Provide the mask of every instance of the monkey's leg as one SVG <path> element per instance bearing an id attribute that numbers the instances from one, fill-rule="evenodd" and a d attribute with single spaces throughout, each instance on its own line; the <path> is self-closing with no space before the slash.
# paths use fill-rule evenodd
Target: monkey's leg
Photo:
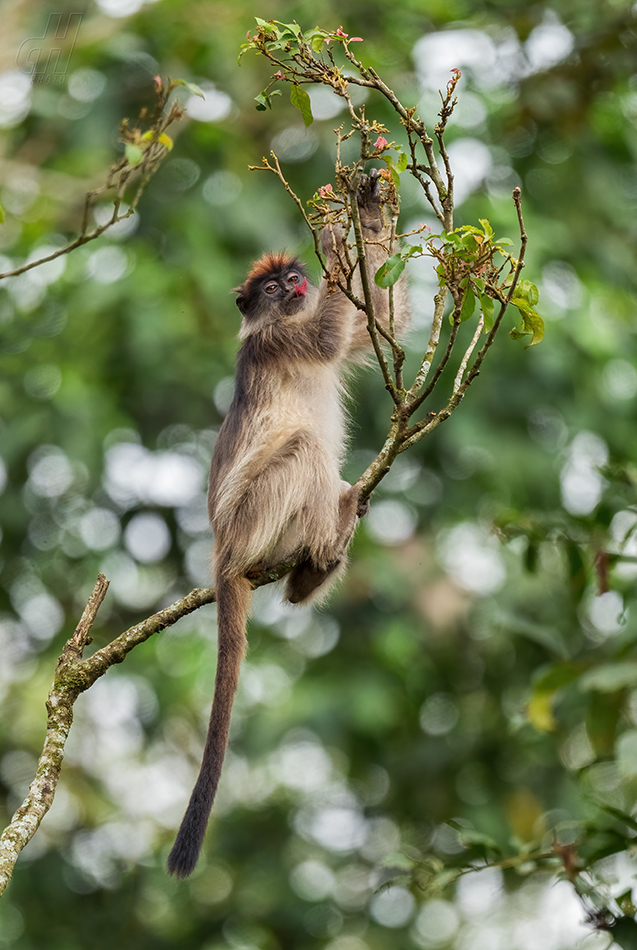
<path id="1" fill-rule="evenodd" d="M 290 603 L 302 603 L 325 585 L 327 581 L 335 581 L 339 568 L 345 564 L 347 547 L 354 530 L 359 506 L 360 490 L 355 486 L 349 488 L 340 495 L 339 502 L 337 537 L 333 552 L 334 556 L 327 564 L 319 566 L 310 556 L 297 565 L 289 575 L 286 588 L 286 597 Z"/>

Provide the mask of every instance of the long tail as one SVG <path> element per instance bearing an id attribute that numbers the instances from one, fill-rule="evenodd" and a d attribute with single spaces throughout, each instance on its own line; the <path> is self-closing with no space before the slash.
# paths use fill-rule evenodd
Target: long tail
<path id="1" fill-rule="evenodd" d="M 221 773 L 227 741 L 232 706 L 238 683 L 240 667 L 245 652 L 246 640 L 245 632 L 250 600 L 251 585 L 244 577 L 218 576 L 217 581 L 218 652 L 214 697 L 200 771 L 173 847 L 168 858 L 168 872 L 180 878 L 186 878 L 195 867 L 202 845 Z"/>

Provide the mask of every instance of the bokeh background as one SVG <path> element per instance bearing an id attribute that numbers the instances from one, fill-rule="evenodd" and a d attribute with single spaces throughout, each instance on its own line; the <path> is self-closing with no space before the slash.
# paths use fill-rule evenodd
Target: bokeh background
<path id="1" fill-rule="evenodd" d="M 319 88 L 311 91 L 315 122 L 307 131 L 284 94 L 266 114 L 254 108 L 270 72 L 253 54 L 236 58 L 256 15 L 363 36 L 355 51 L 432 125 L 450 68 L 464 73 L 448 139 L 458 185 L 457 225 L 488 217 L 499 235 L 517 236 L 511 188 L 522 185 L 529 242 L 526 275 L 540 286 L 546 341 L 528 350 L 503 333 L 459 412 L 397 462 L 358 532 L 345 584 L 321 612 L 286 609 L 272 588 L 258 592 L 222 784 L 200 867 L 185 884 L 167 878 L 163 865 L 198 767 L 215 674 L 215 610 L 208 606 L 141 647 L 79 699 L 56 802 L 21 859 L 0 908 L 0 947 L 18 950 L 280 950 L 413 950 L 559 950 L 608 948 L 612 938 L 584 924 L 586 910 L 630 892 L 636 869 L 630 856 L 637 783 L 636 465 L 635 272 L 637 68 L 635 7 L 626 1 L 347 0 L 337 3 L 177 0 L 110 0 L 72 5 L 15 0 L 3 6 L 0 48 L 1 271 L 64 243 L 80 226 L 84 192 L 100 185 L 120 150 L 118 123 L 153 102 L 153 76 L 184 78 L 203 88 L 205 101 L 181 91 L 189 116 L 173 131 L 176 145 L 143 196 L 138 213 L 89 246 L 0 285 L 0 556 L 0 823 L 6 824 L 33 776 L 45 726 L 44 702 L 61 645 L 73 629 L 100 569 L 112 582 L 93 634 L 97 646 L 192 587 L 208 584 L 210 542 L 204 484 L 215 435 L 231 396 L 238 315 L 231 292 L 252 259 L 267 249 L 311 250 L 296 209 L 273 176 L 247 170 L 273 147 L 304 201 L 333 177 L 334 127 L 342 121 L 341 103 Z M 474 855 L 456 829 L 472 832 L 493 859 L 560 842 L 578 841 L 580 860 L 593 862 L 586 901 L 531 860 L 468 875 L 444 889 L 444 872 Z M 355 478 L 382 444 L 391 408 L 376 372 L 365 370 L 352 382 L 352 436 L 346 475 Z M 49 14 L 83 14 L 62 81 L 33 83 L 24 56 L 46 34 Z M 424 260 L 409 273 L 414 309 L 412 363 L 425 343 L 435 284 Z M 421 194 L 404 183 L 402 228 L 433 221 Z M 402 142 L 401 131 L 381 101 L 366 106 Z M 422 889 L 425 860 L 441 887 Z"/>

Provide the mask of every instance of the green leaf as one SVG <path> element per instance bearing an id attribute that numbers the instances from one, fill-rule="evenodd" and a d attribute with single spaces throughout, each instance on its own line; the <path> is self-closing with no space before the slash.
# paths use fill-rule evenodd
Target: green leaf
<path id="1" fill-rule="evenodd" d="M 625 706 L 625 693 L 623 689 L 606 692 L 592 690 L 590 695 L 585 718 L 587 738 L 597 758 L 602 759 L 619 758 L 617 744 L 617 728 Z M 604 799 L 608 797 L 604 794 L 600 794 L 601 789 L 597 788 L 594 796 Z M 622 769 L 618 760 L 616 766 L 621 775 Z"/>
<path id="2" fill-rule="evenodd" d="M 637 831 L 637 821 L 631 816 L 625 812 L 613 806 L 606 804 L 598 803 L 597 807 L 606 812 L 632 829 L 632 830 Z"/>
<path id="3" fill-rule="evenodd" d="M 125 152 L 126 158 L 129 164 L 134 167 L 140 164 L 143 158 L 143 151 L 139 146 L 128 142 L 125 147 Z"/>
<path id="4" fill-rule="evenodd" d="M 483 236 L 480 232 L 470 232 L 462 235 L 461 240 L 461 244 L 464 249 L 468 249 L 474 252 L 476 245 L 481 243 Z"/>
<path id="5" fill-rule="evenodd" d="M 401 152 L 397 162 L 396 167 L 399 172 L 404 172 L 407 167 L 408 163 L 408 157 L 405 152 Z"/>
<path id="6" fill-rule="evenodd" d="M 613 692 L 624 688 L 637 686 L 637 661 L 626 661 L 619 663 L 613 663 L 603 664 L 590 670 L 581 677 L 579 685 L 583 691 Z"/>
<path id="7" fill-rule="evenodd" d="M 310 97 L 301 86 L 293 84 L 290 91 L 290 100 L 293 106 L 299 109 L 302 115 L 304 123 L 306 127 L 310 126 L 314 121 L 311 109 L 311 104 Z"/>
<path id="8" fill-rule="evenodd" d="M 479 219 L 479 222 L 482 227 L 484 232 L 488 239 L 493 238 L 494 234 L 493 230 L 488 219 Z"/>
<path id="9" fill-rule="evenodd" d="M 532 335 L 531 341 L 527 346 L 532 346 L 541 342 L 544 338 L 545 328 L 544 322 L 540 315 L 534 311 L 528 311 L 524 316 L 525 327 L 529 328 Z"/>
<path id="10" fill-rule="evenodd" d="M 475 310 L 476 297 L 470 285 L 466 290 L 460 314 L 460 323 L 464 322 L 472 317 Z"/>
<path id="11" fill-rule="evenodd" d="M 171 79 L 171 82 L 175 85 L 179 85 L 183 86 L 189 90 L 192 94 L 198 96 L 203 99 L 205 99 L 205 95 L 199 86 L 195 84 L 182 79 Z"/>
<path id="12" fill-rule="evenodd" d="M 516 285 L 515 292 L 515 297 L 524 300 L 528 305 L 527 309 L 533 308 L 539 302 L 539 291 L 536 285 L 530 281 L 525 279 L 519 279 Z"/>
<path id="13" fill-rule="evenodd" d="M 490 332 L 493 327 L 494 321 L 495 301 L 485 294 L 480 294 L 480 303 L 482 312 L 484 319 L 484 328 L 486 332 Z"/>
<path id="14" fill-rule="evenodd" d="M 622 852 L 632 845 L 632 841 L 625 836 L 611 830 L 600 830 L 596 833 L 589 833 L 579 841 L 577 849 L 580 858 L 585 865 L 589 865 L 605 857 Z"/>
<path id="15" fill-rule="evenodd" d="M 530 335 L 532 338 L 528 346 L 535 345 L 543 340 L 545 329 L 543 319 L 534 311 L 529 309 L 526 300 L 518 297 L 513 297 L 510 302 L 516 306 L 522 317 L 522 327 L 513 329 L 510 333 L 511 338 L 517 340 Z"/>
<path id="16" fill-rule="evenodd" d="M 415 862 L 413 859 L 403 852 L 392 852 L 381 859 L 381 865 L 385 868 L 390 868 L 405 871 L 410 871 L 415 867 Z"/>
<path id="17" fill-rule="evenodd" d="M 319 34 L 315 34 L 311 40 L 311 46 L 313 51 L 319 53 L 321 51 L 326 39 L 326 36 Z"/>
<path id="18" fill-rule="evenodd" d="M 637 924 L 632 917 L 622 917 L 617 919 L 611 930 L 612 941 L 624 950 L 637 950 Z"/>
<path id="19" fill-rule="evenodd" d="M 386 289 L 395 284 L 398 279 L 404 270 L 406 265 L 400 253 L 398 253 L 387 259 L 375 274 L 375 283 L 382 288 Z"/>
<path id="20" fill-rule="evenodd" d="M 256 111 L 265 111 L 272 108 L 271 100 L 273 96 L 281 95 L 282 94 L 280 90 L 272 90 L 270 93 L 263 91 L 253 98 L 257 102 Z"/>
<path id="21" fill-rule="evenodd" d="M 489 836 L 473 829 L 458 829 L 457 835 L 459 844 L 478 851 L 482 853 L 484 857 L 495 855 L 501 855 L 501 849 L 495 840 Z"/>
<path id="22" fill-rule="evenodd" d="M 301 34 L 301 30 L 300 26 L 296 23 L 287 24 L 280 21 L 271 21 L 277 24 L 282 27 L 285 32 L 289 32 L 293 34 L 297 39 Z"/>
<path id="23" fill-rule="evenodd" d="M 556 724 L 553 713 L 553 708 L 555 697 L 553 691 L 536 690 L 532 695 L 527 706 L 527 714 L 530 722 L 538 732 L 549 732 L 555 730 Z"/>
<path id="24" fill-rule="evenodd" d="M 546 623 L 537 622 L 515 613 L 502 612 L 502 622 L 508 630 L 533 642 L 541 644 L 547 651 L 565 659 L 568 653 L 562 634 L 557 628 Z M 534 687 L 548 688 L 534 681 Z"/>
<path id="25" fill-rule="evenodd" d="M 616 902 L 624 914 L 629 915 L 634 918 L 637 909 L 635 907 L 632 900 L 632 888 L 629 888 L 621 894 L 615 897 Z"/>
<path id="26" fill-rule="evenodd" d="M 241 61 L 243 56 L 247 51 L 255 48 L 254 43 L 246 43 L 240 45 L 240 51 L 237 60 L 238 65 L 241 66 Z"/>
<path id="27" fill-rule="evenodd" d="M 446 243 L 458 249 L 462 248 L 463 244 L 462 241 L 462 237 L 458 233 L 454 232 L 445 233 L 443 239 Z"/>
<path id="28" fill-rule="evenodd" d="M 538 674 L 534 679 L 534 689 L 546 692 L 553 692 L 571 683 L 579 676 L 581 671 L 578 667 L 568 664 L 557 664 L 540 670 Z"/>
<path id="29" fill-rule="evenodd" d="M 5 211 L 2 205 L 0 205 L 0 224 L 4 223 L 5 219 Z"/>
<path id="30" fill-rule="evenodd" d="M 380 156 L 380 157 L 387 165 L 390 169 L 394 167 L 395 163 L 394 157 L 391 153 L 387 153 Z"/>
<path id="31" fill-rule="evenodd" d="M 482 230 L 474 226 L 468 225 L 464 225 L 459 228 L 455 229 L 455 233 L 458 233 L 463 235 L 470 234 L 478 234 L 483 235 Z"/>

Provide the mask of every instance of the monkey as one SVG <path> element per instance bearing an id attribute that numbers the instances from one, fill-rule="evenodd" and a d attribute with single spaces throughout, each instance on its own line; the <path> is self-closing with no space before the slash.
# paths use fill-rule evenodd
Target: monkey
<path id="1" fill-rule="evenodd" d="M 236 302 L 242 317 L 234 396 L 218 434 L 211 462 L 208 496 L 209 517 L 214 536 L 213 561 L 217 599 L 218 654 L 213 703 L 200 771 L 168 861 L 168 872 L 182 879 L 192 872 L 199 856 L 222 769 L 234 696 L 246 647 L 246 627 L 252 591 L 249 575 L 295 555 L 297 563 L 287 577 L 285 597 L 295 605 L 325 594 L 345 565 L 347 549 L 359 515 L 364 514 L 359 488 L 340 479 L 346 435 L 343 376 L 347 362 L 359 360 L 370 347 L 367 318 L 326 278 L 318 288 L 309 282 L 303 262 L 284 253 L 270 253 L 256 262 L 237 292 Z M 391 251 L 392 236 L 378 171 L 362 178 L 357 198 L 371 279 Z M 320 236 L 328 267 L 334 274 L 342 265 L 345 247 L 342 232 L 325 226 Z M 400 332 L 408 323 L 408 307 L 403 279 L 395 286 L 395 328 Z M 375 317 L 387 327 L 389 317 L 388 292 L 373 284 Z"/>

